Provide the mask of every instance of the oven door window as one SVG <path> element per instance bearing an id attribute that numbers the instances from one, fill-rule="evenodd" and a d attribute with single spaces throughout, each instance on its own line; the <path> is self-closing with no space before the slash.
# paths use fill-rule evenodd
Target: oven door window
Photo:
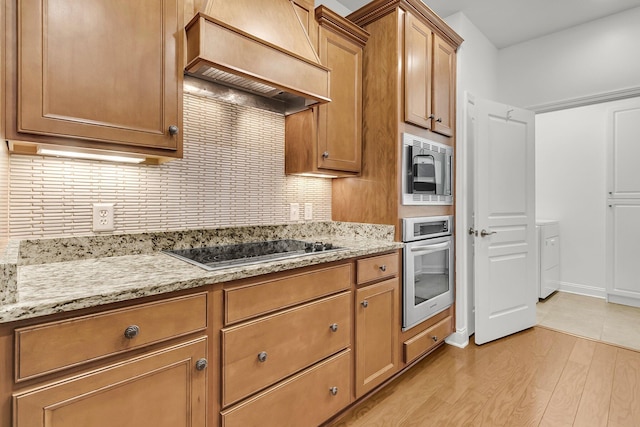
<path id="1" fill-rule="evenodd" d="M 448 260 L 449 258 L 449 249 L 446 249 L 414 256 L 414 285 L 415 289 L 414 300 L 414 305 L 417 306 L 445 293 L 449 292 L 450 288 Z"/>

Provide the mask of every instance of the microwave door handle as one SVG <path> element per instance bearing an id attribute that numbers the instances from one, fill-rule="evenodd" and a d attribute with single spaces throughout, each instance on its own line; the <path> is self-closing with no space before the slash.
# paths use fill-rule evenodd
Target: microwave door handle
<path id="1" fill-rule="evenodd" d="M 423 253 L 429 253 L 434 252 L 441 249 L 448 248 L 450 247 L 450 242 L 444 242 L 442 243 L 429 245 L 425 245 L 411 248 L 410 250 L 413 254 L 418 252 Z"/>

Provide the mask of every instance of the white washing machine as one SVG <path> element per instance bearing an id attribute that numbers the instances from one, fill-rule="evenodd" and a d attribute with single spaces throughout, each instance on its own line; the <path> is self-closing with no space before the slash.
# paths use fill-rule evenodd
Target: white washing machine
<path id="1" fill-rule="evenodd" d="M 557 220 L 536 220 L 536 231 L 538 247 L 538 272 L 539 298 L 542 299 L 546 298 L 551 294 L 559 289 L 560 279 L 560 247 L 559 224 Z"/>

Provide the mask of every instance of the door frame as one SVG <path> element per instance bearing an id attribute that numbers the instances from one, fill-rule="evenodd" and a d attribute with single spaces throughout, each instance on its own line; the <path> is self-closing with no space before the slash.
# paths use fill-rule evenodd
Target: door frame
<path id="1" fill-rule="evenodd" d="M 458 127 L 456 131 L 455 168 L 456 174 L 455 181 L 455 245 L 456 251 L 455 266 L 456 272 L 455 307 L 456 331 L 445 340 L 448 344 L 463 348 L 469 344 L 469 336 L 475 332 L 475 314 L 473 300 L 474 279 L 473 274 L 474 259 L 473 254 L 473 240 L 466 231 L 473 226 L 474 196 L 473 178 L 474 174 L 473 155 L 472 151 L 474 142 L 473 126 L 476 116 L 474 95 L 465 90 L 462 114 L 462 120 L 458 120 Z"/>

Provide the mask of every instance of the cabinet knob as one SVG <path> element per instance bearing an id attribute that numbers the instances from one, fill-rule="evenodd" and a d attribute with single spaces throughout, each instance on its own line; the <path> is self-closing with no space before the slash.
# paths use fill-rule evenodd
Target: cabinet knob
<path id="1" fill-rule="evenodd" d="M 130 325 L 125 329 L 124 333 L 124 337 L 128 339 L 132 339 L 136 337 L 139 334 L 140 330 L 139 326 L 135 325 Z"/>
<path id="2" fill-rule="evenodd" d="M 386 272 L 387 268 L 386 265 L 382 265 L 378 268 L 383 272 Z"/>
<path id="3" fill-rule="evenodd" d="M 179 130 L 178 126 L 174 125 L 170 125 L 168 129 L 170 135 L 177 135 L 179 131 Z"/>
<path id="4" fill-rule="evenodd" d="M 336 386 L 329 388 L 330 393 L 334 396 L 337 395 L 338 391 L 338 387 L 334 387 Z"/>
<path id="5" fill-rule="evenodd" d="M 442 118 L 439 118 L 435 121 L 441 123 L 442 122 Z"/>
<path id="6" fill-rule="evenodd" d="M 201 371 L 207 368 L 208 362 L 206 358 L 202 358 L 198 360 L 195 365 L 196 370 Z"/>
<path id="7" fill-rule="evenodd" d="M 436 336 L 432 336 L 432 340 L 435 342 L 439 341 L 438 340 L 438 337 Z"/>
<path id="8" fill-rule="evenodd" d="M 361 305 L 365 308 L 367 308 L 369 304 L 367 300 L 365 300 L 361 302 Z"/>
<path id="9" fill-rule="evenodd" d="M 430 114 L 428 117 L 428 119 L 434 119 L 435 118 L 434 114 Z"/>
<path id="10" fill-rule="evenodd" d="M 330 328 L 332 332 L 336 332 L 338 329 L 338 324 L 336 323 L 330 325 Z"/>
<path id="11" fill-rule="evenodd" d="M 325 159 L 329 158 L 329 153 L 330 152 L 326 151 L 324 153 L 323 151 L 322 157 Z"/>
<path id="12" fill-rule="evenodd" d="M 267 359 L 267 352 L 263 351 L 258 354 L 258 361 L 261 362 L 265 362 Z"/>

